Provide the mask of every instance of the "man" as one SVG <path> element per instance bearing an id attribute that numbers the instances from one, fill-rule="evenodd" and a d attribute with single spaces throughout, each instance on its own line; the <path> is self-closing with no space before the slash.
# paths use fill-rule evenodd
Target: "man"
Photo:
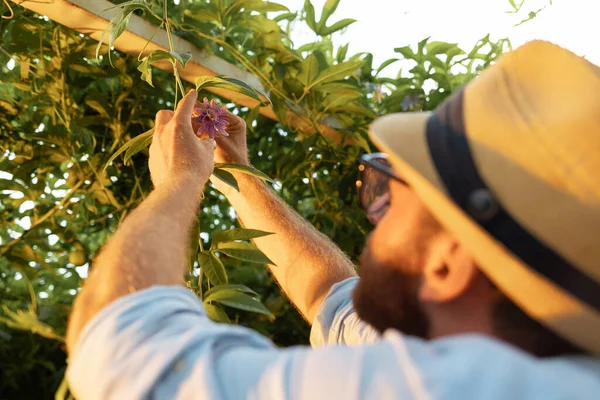
<path id="1" fill-rule="evenodd" d="M 149 160 L 155 190 L 125 221 L 104 248 L 74 306 L 66 342 L 70 351 L 69 382 L 78 399 L 192 398 L 233 399 L 598 399 L 600 395 L 600 220 L 600 68 L 550 43 L 532 42 L 507 55 L 434 112 L 390 115 L 374 122 L 369 133 L 375 144 L 389 155 L 370 155 L 362 161 L 361 200 L 375 226 L 360 262 L 360 280 L 345 255 L 254 178 L 238 174 L 240 193 L 222 188 L 246 226 L 277 233 L 255 242 L 277 266 L 270 268 L 280 284 L 312 326 L 311 343 L 318 348 L 279 349 L 257 333 L 242 327 L 212 323 L 206 316 L 201 303 L 181 285 L 184 271 L 186 242 L 202 191 L 213 169 L 212 142 L 196 140 L 189 122 L 196 92 L 185 96 L 175 113 L 159 111 Z M 217 161 L 247 163 L 243 120 L 231 116 L 230 138 L 222 138 L 213 156 Z"/>

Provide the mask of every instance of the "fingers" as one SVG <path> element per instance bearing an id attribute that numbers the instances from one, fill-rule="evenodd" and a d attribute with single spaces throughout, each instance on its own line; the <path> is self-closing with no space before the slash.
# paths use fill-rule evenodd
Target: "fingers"
<path id="1" fill-rule="evenodd" d="M 163 126 L 167 124 L 170 121 L 174 114 L 174 112 L 170 110 L 161 110 L 156 114 L 155 121 L 155 127 L 159 126 Z"/>
<path id="2" fill-rule="evenodd" d="M 233 137 L 245 137 L 246 131 L 246 124 L 245 120 L 240 117 L 230 113 L 229 112 L 227 116 L 228 122 L 228 126 L 226 130 L 229 135 Z M 223 138 L 219 137 L 219 144 Z"/>
<path id="3" fill-rule="evenodd" d="M 206 144 L 206 143 L 210 144 L 210 150 L 214 150 L 213 151 L 217 148 L 217 144 L 215 140 L 208 138 L 210 139 L 206 139 L 200 140 L 201 143 Z"/>
<path id="4" fill-rule="evenodd" d="M 178 103 L 177 109 L 175 113 L 175 117 L 181 122 L 185 122 L 191 124 L 191 115 L 193 111 L 195 103 L 197 99 L 198 95 L 196 90 L 190 90 L 186 96 Z"/>
<path id="5" fill-rule="evenodd" d="M 227 117 L 229 124 L 229 128 L 233 130 L 235 130 L 246 127 L 246 123 L 245 120 L 238 116 L 228 112 Z"/>

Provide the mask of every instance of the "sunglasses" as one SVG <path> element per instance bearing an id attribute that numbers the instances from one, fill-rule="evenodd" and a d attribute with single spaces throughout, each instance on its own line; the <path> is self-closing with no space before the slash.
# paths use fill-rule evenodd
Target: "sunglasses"
<path id="1" fill-rule="evenodd" d="M 392 179 L 405 185 L 408 185 L 404 180 L 397 176 L 390 163 L 387 154 L 383 153 L 374 153 L 363 155 L 360 160 L 359 173 L 359 178 L 356 183 L 358 190 L 359 200 L 366 213 L 367 217 L 371 223 L 376 224 L 385 214 L 389 208 L 391 196 L 389 190 L 389 181 Z"/>

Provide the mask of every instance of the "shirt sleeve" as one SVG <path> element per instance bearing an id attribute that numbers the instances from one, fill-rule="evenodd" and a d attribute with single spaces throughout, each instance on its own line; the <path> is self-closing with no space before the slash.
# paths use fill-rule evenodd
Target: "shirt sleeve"
<path id="1" fill-rule="evenodd" d="M 359 279 L 358 277 L 352 277 L 347 279 L 332 286 L 328 295 L 323 302 L 311 328 L 310 341 L 313 347 L 332 344 L 352 345 L 374 343 L 380 340 L 380 335 L 374 328 L 359 318 L 353 306 L 352 299 L 352 293 Z"/>
<path id="2" fill-rule="evenodd" d="M 391 398 L 412 399 L 410 386 L 398 377 L 404 373 L 397 360 L 395 347 L 390 340 L 367 346 L 353 347 L 337 346 L 314 349 L 303 347 L 279 349 L 271 341 L 252 330 L 242 327 L 215 323 L 207 318 L 201 302 L 185 288 L 156 286 L 121 298 L 103 309 L 84 329 L 69 362 L 67 377 L 72 392 L 78 400 L 113 399 L 276 399 Z"/>

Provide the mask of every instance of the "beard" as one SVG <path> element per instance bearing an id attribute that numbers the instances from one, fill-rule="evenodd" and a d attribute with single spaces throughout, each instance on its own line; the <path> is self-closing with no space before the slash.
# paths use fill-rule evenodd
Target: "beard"
<path id="1" fill-rule="evenodd" d="M 429 322 L 426 314 L 419 300 L 418 294 L 420 278 L 419 273 L 420 268 L 415 268 L 414 263 L 401 257 L 391 262 L 376 261 L 372 254 L 368 243 L 360 258 L 360 279 L 353 293 L 353 303 L 359 317 L 381 333 L 390 328 L 398 330 L 405 334 L 427 339 L 429 331 Z"/>

